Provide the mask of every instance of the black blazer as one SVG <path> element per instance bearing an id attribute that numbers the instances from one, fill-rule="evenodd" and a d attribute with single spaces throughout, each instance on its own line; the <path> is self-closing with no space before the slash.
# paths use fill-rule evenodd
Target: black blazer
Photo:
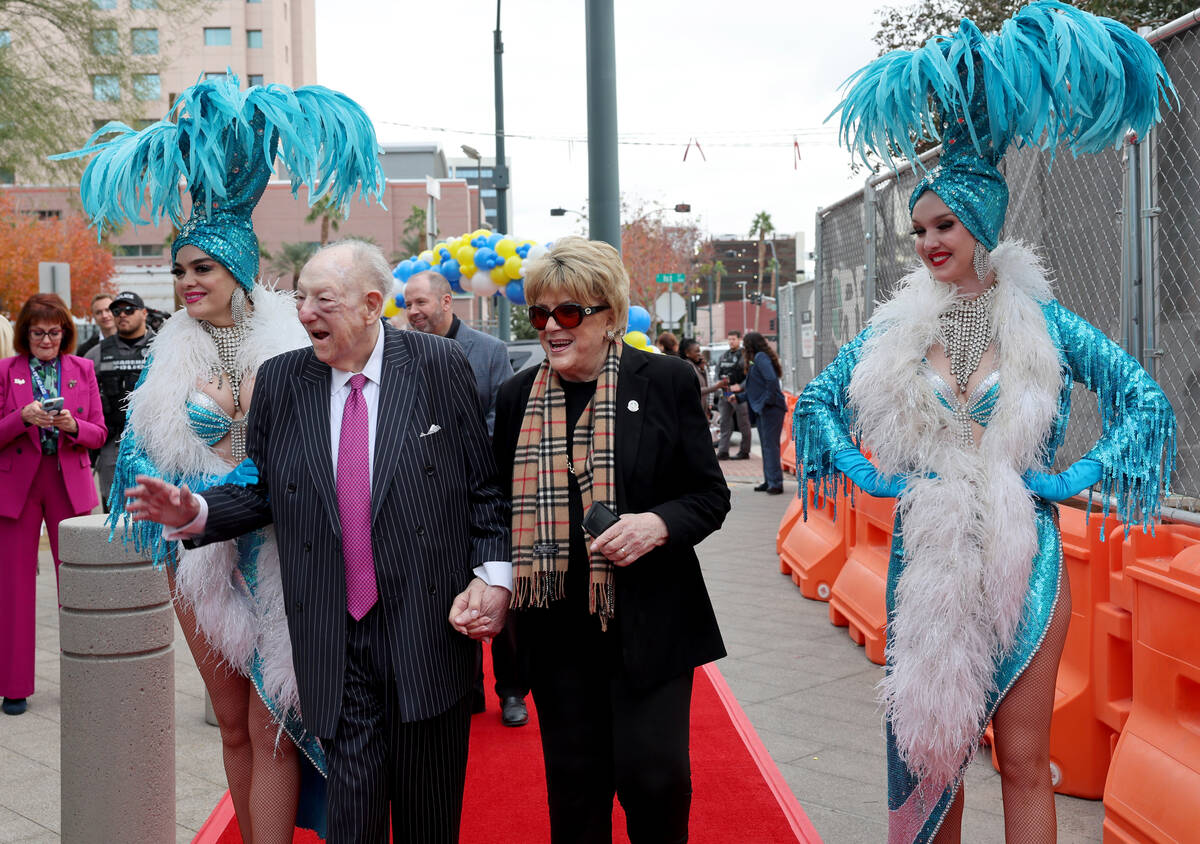
<path id="1" fill-rule="evenodd" d="M 725 656 L 725 649 L 693 546 L 720 528 L 730 507 L 730 494 L 714 452 L 708 424 L 701 410 L 696 376 L 688 363 L 679 358 L 652 355 L 628 346 L 623 349 L 617 387 L 616 452 L 616 501 L 618 513 L 654 512 L 665 520 L 670 540 L 629 566 L 615 568 L 615 623 L 618 627 L 622 664 L 631 683 L 642 688 L 662 682 L 687 670 Z M 523 417 L 538 367 L 521 372 L 500 387 L 493 443 L 503 491 L 511 496 L 513 461 Z"/>
<path id="2" fill-rule="evenodd" d="M 509 504 L 501 495 L 471 369 L 460 347 L 445 337 L 384 327 L 385 333 L 372 482 L 373 546 L 381 611 L 386 614 L 402 722 L 425 719 L 445 711 L 469 690 L 474 662 L 474 643 L 451 628 L 447 620 L 452 600 L 472 579 L 472 568 L 488 560 L 508 560 Z M 347 619 L 344 566 L 330 442 L 330 369 L 307 347 L 267 360 L 258 371 L 247 433 L 247 453 L 259 468 L 260 482 L 252 487 L 222 486 L 203 492 L 209 507 L 207 529 L 195 544 L 227 539 L 273 522 L 276 530 L 290 636 L 305 727 L 320 737 L 334 737 L 340 714 L 344 681 Z"/>

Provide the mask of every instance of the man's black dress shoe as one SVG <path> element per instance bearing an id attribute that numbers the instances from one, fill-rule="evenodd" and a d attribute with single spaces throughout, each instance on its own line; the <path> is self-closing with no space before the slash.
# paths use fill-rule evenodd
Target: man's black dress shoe
<path id="1" fill-rule="evenodd" d="M 740 454 L 740 453 L 735 456 L 731 459 L 740 460 L 746 460 L 750 459 L 751 455 L 749 454 Z"/>
<path id="2" fill-rule="evenodd" d="M 768 495 L 780 495 L 784 491 L 782 487 L 773 487 L 765 490 Z"/>
<path id="3" fill-rule="evenodd" d="M 515 696 L 504 697 L 501 703 L 501 720 L 504 725 L 510 727 L 524 726 L 528 721 L 528 710 L 523 698 Z"/>
<path id="4" fill-rule="evenodd" d="M 27 698 L 4 698 L 1 708 L 6 715 L 19 715 L 25 712 L 27 708 Z"/>
<path id="5" fill-rule="evenodd" d="M 717 453 L 718 460 L 729 460 L 731 456 L 727 453 Z"/>
<path id="6" fill-rule="evenodd" d="M 754 488 L 754 491 L 768 491 L 769 488 L 767 483 L 763 482 Z"/>

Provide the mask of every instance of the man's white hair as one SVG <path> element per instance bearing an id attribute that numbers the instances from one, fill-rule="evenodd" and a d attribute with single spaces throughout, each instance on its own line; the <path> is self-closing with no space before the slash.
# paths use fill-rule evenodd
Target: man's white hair
<path id="1" fill-rule="evenodd" d="M 393 289 L 393 278 L 390 266 L 382 251 L 376 244 L 356 238 L 347 238 L 329 243 L 319 249 L 317 254 L 333 248 L 343 248 L 348 254 L 349 262 L 347 276 L 361 286 L 363 292 L 373 289 L 378 290 L 385 299 L 389 297 Z"/>

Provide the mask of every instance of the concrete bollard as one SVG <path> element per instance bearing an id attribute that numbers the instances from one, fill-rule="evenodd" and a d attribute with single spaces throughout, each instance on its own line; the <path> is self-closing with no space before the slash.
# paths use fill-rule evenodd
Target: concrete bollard
<path id="1" fill-rule="evenodd" d="M 166 576 L 118 540 L 110 544 L 103 514 L 67 519 L 60 524 L 61 762 L 61 835 L 65 843 L 107 841 L 175 842 L 174 620 Z"/>

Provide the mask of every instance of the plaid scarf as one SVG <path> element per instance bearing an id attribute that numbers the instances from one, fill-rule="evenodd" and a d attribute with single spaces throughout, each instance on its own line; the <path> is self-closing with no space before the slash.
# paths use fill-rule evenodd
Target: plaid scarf
<path id="1" fill-rule="evenodd" d="M 512 536 L 514 575 L 513 607 L 543 607 L 563 597 L 572 532 L 580 529 L 569 518 L 569 472 L 575 474 L 585 511 L 596 500 L 615 506 L 615 448 L 616 392 L 622 343 L 611 344 L 594 394 L 575 427 L 572 443 L 567 442 L 566 399 L 558 376 L 545 360 L 535 379 L 526 408 L 515 453 L 512 490 Z M 604 630 L 614 613 L 613 564 L 602 554 L 590 552 L 589 611 L 599 617 Z"/>

